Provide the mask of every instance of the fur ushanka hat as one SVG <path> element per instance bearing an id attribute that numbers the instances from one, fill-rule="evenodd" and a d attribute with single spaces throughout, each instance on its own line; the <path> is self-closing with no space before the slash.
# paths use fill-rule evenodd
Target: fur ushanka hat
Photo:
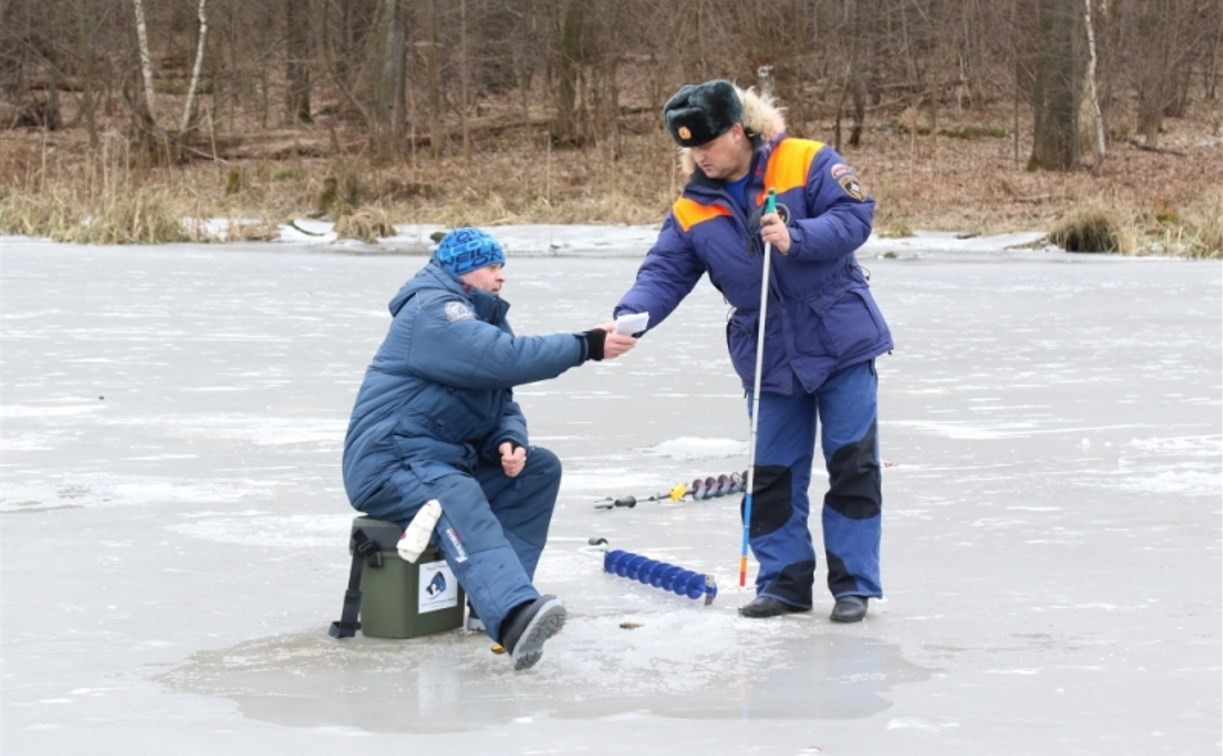
<path id="1" fill-rule="evenodd" d="M 726 80 L 716 79 L 698 85 L 686 84 L 676 91 L 662 108 L 666 126 L 676 143 L 682 147 L 694 147 L 706 144 L 727 131 L 743 118 L 743 105 L 733 84 Z"/>

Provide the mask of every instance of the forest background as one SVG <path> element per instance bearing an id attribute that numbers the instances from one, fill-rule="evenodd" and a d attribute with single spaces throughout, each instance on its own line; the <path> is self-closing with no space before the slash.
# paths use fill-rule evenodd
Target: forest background
<path id="1" fill-rule="evenodd" d="M 1223 257 L 1223 0 L 770 0 L 763 2 L 611 0 L 0 0 L 0 232 L 104 243 L 275 238 L 281 225 L 305 216 L 333 219 L 340 234 L 374 241 L 398 224 L 659 223 L 682 186 L 674 146 L 661 124 L 661 105 L 680 84 L 722 77 L 771 93 L 786 110 L 791 134 L 824 141 L 842 152 L 877 200 L 876 232 L 901 237 L 920 229 L 975 234 L 1037 229 L 1066 249 Z"/>

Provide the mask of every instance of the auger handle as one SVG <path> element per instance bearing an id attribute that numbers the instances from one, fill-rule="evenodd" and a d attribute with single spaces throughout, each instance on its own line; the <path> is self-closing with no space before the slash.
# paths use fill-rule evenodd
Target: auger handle
<path id="1" fill-rule="evenodd" d="M 614 500 L 609 497 L 603 500 L 598 501 L 593 504 L 596 509 L 612 509 L 615 507 L 621 507 L 632 508 L 636 506 L 638 500 L 633 496 L 629 496 Z"/>

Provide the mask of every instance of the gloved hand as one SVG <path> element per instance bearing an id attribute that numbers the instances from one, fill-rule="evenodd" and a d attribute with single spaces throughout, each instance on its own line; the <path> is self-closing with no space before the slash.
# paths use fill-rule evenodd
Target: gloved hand
<path id="1" fill-rule="evenodd" d="M 604 357 L 604 347 L 607 335 L 607 331 L 600 328 L 589 330 L 583 334 L 586 342 L 586 353 L 587 359 L 601 361 Z"/>

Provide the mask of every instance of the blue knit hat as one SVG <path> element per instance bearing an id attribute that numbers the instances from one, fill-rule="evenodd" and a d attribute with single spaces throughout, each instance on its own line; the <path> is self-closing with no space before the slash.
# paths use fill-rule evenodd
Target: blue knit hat
<path id="1" fill-rule="evenodd" d="M 478 229 L 470 227 L 454 229 L 443 238 L 434 254 L 434 258 L 440 266 L 458 276 L 489 265 L 505 263 L 505 255 L 502 247 L 493 237 Z"/>

